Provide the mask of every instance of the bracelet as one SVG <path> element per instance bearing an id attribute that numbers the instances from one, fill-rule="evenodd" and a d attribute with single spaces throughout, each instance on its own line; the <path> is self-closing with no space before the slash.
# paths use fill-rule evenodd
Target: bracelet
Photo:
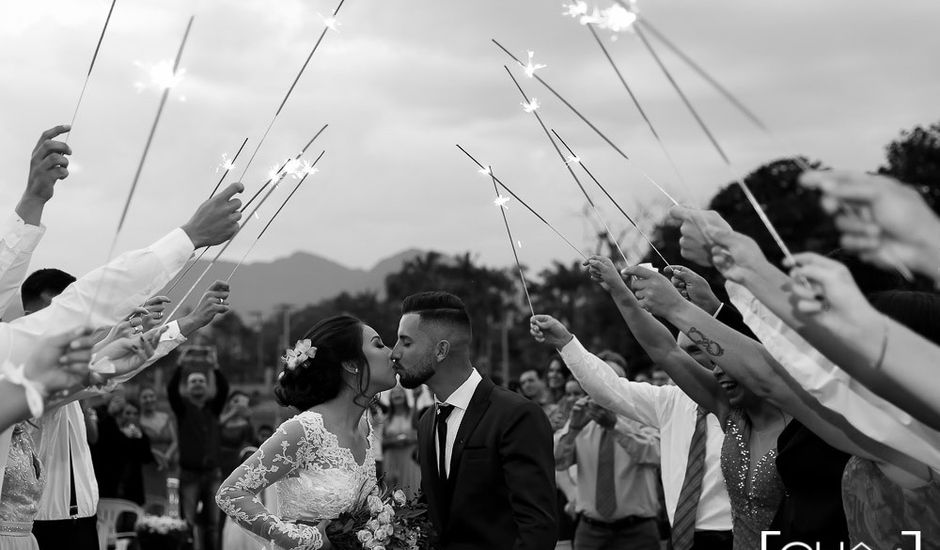
<path id="1" fill-rule="evenodd" d="M 719 302 L 719 306 L 716 311 L 712 314 L 712 317 L 717 319 L 718 316 L 722 310 L 725 304 L 723 302 Z"/>
<path id="2" fill-rule="evenodd" d="M 874 371 L 879 371 L 882 367 L 886 354 L 888 344 L 889 328 L 889 324 L 886 318 L 884 320 L 883 335 L 879 357 L 874 367 Z"/>
<path id="3" fill-rule="evenodd" d="M 44 401 L 48 396 L 48 392 L 43 384 L 28 379 L 25 375 L 25 364 L 15 368 L 11 363 L 6 361 L 0 369 L 0 375 L 8 382 L 14 385 L 21 386 L 24 390 L 28 408 L 32 418 L 38 418 L 42 417 L 44 410 Z"/>

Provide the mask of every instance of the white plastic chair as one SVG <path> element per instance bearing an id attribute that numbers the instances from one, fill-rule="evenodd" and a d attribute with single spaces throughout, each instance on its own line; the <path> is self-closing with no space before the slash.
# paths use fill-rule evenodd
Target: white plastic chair
<path id="1" fill-rule="evenodd" d="M 135 522 L 144 515 L 144 510 L 134 502 L 121 499 L 101 498 L 99 502 L 97 512 L 97 527 L 99 542 L 99 550 L 107 550 L 112 543 L 117 550 L 126 550 L 129 543 L 128 538 L 136 538 L 136 531 L 117 533 L 116 528 L 116 523 L 120 515 L 125 512 L 134 514 Z"/>

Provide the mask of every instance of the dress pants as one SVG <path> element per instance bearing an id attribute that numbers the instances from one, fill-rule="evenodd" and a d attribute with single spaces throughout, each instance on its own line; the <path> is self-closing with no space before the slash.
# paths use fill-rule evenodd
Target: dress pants
<path id="1" fill-rule="evenodd" d="M 647 518 L 623 527 L 602 525 L 597 522 L 589 522 L 582 519 L 579 523 L 576 530 L 573 545 L 573 550 L 660 550 L 660 544 L 658 527 L 655 518 Z"/>
<path id="2" fill-rule="evenodd" d="M 62 549 L 77 550 L 98 550 L 99 544 L 97 530 L 97 516 L 91 516 L 82 518 L 58 520 L 34 521 L 32 530 L 41 550 L 58 550 Z"/>

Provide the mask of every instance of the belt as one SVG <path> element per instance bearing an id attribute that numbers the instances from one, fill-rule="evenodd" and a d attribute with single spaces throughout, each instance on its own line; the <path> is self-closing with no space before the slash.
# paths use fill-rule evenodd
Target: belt
<path id="1" fill-rule="evenodd" d="M 582 513 L 579 518 L 589 525 L 613 529 L 619 529 L 629 527 L 646 521 L 650 521 L 656 519 L 652 517 L 634 516 L 628 516 L 609 522 L 598 520 L 590 517 Z"/>
<path id="2" fill-rule="evenodd" d="M 33 522 L 31 521 L 24 522 L 6 521 L 0 521 L 0 535 L 7 536 L 14 536 L 18 537 L 25 536 L 29 536 L 32 532 Z"/>

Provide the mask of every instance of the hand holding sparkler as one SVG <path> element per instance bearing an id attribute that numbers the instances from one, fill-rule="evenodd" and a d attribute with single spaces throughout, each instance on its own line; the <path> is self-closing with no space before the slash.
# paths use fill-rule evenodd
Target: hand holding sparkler
<path id="1" fill-rule="evenodd" d="M 206 246 L 212 246 L 225 242 L 234 236 L 239 227 L 241 201 L 233 196 L 245 190 L 241 183 L 233 183 L 214 197 L 201 204 L 192 217 L 182 228 L 190 238 L 196 249 Z"/>
<path id="2" fill-rule="evenodd" d="M 716 211 L 708 211 L 676 206 L 670 209 L 670 219 L 666 221 L 679 227 L 682 235 L 679 241 L 682 256 L 687 259 L 703 266 L 711 266 L 711 252 L 714 241 L 714 234 L 721 232 L 733 232 L 731 227 Z"/>
<path id="3" fill-rule="evenodd" d="M 707 280 L 697 273 L 687 267 L 675 265 L 665 267 L 663 273 L 670 277 L 671 282 L 683 297 L 701 309 L 714 316 L 721 307 L 722 303 L 713 292 Z"/>
<path id="4" fill-rule="evenodd" d="M 714 245 L 711 250 L 711 260 L 713 265 L 722 275 L 727 280 L 749 287 L 759 280 L 765 279 L 771 271 L 776 269 L 766 257 L 755 240 L 748 236 L 734 231 L 717 231 L 711 235 Z"/>
<path id="5" fill-rule="evenodd" d="M 936 235 L 940 234 L 940 221 L 918 192 L 913 188 L 888 177 L 845 171 L 818 171 L 804 173 L 799 180 L 803 185 L 820 189 L 824 194 L 822 201 L 823 208 L 834 215 L 836 225 L 842 233 L 841 243 L 842 247 L 857 254 L 864 260 L 880 266 L 901 270 L 909 268 L 940 282 L 940 248 L 936 243 Z M 859 217 L 859 210 L 868 215 Z"/>
<path id="6" fill-rule="evenodd" d="M 184 336 L 188 336 L 211 323 L 218 316 L 223 315 L 231 309 L 227 301 L 230 294 L 230 285 L 223 281 L 215 281 L 207 290 L 193 311 L 179 320 L 180 331 Z"/>
<path id="7" fill-rule="evenodd" d="M 39 225 L 44 206 L 52 197 L 54 193 L 54 187 L 58 180 L 67 178 L 69 174 L 68 169 L 69 160 L 66 155 L 73 153 L 66 143 L 53 139 L 58 136 L 69 131 L 70 127 L 66 125 L 60 125 L 43 132 L 32 152 L 28 179 L 26 188 L 16 209 L 16 213 L 29 225 Z"/>
<path id="8" fill-rule="evenodd" d="M 615 297 L 624 293 L 630 293 L 630 291 L 618 270 L 611 259 L 604 256 L 594 255 L 589 258 L 582 264 L 585 268 L 592 279 L 600 284 L 602 288 L 610 293 Z"/>
<path id="9" fill-rule="evenodd" d="M 559 321 L 552 316 L 541 314 L 537 314 L 530 317 L 530 333 L 537 342 L 549 344 L 559 351 L 572 340 L 573 336 L 569 330 Z"/>
<path id="10" fill-rule="evenodd" d="M 640 266 L 629 266 L 620 271 L 622 275 L 630 277 L 630 288 L 633 292 L 641 308 L 656 316 L 664 317 L 671 312 L 690 306 L 672 284 L 669 279 L 659 273 Z"/>

